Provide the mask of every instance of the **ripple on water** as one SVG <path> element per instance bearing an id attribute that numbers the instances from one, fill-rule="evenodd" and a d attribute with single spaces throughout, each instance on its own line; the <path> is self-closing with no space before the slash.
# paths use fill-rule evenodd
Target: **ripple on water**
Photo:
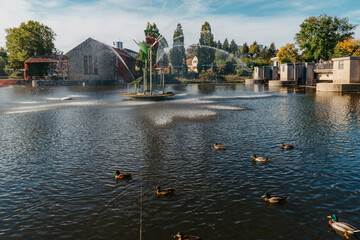
<path id="1" fill-rule="evenodd" d="M 212 93 L 197 95 L 184 88 L 182 98 L 164 102 L 147 102 L 123 101 L 116 91 L 101 91 L 87 92 L 84 101 L 34 103 L 41 99 L 62 96 L 80 95 L 84 92 L 59 88 L 24 96 L 1 89 L 0 104 L 1 109 L 0 118 L 2 122 L 0 148 L 0 215 L 1 221 L 0 238 L 34 239 L 63 238 L 69 239 L 104 238 L 139 239 L 140 200 L 142 204 L 143 239 L 169 239 L 179 231 L 201 236 L 205 239 L 335 239 L 341 236 L 329 231 L 326 216 L 333 213 L 356 226 L 360 226 L 357 216 L 360 204 L 359 161 L 359 124 L 355 119 L 357 95 L 341 96 L 334 101 L 309 94 L 285 94 L 280 97 L 229 89 L 231 95 L 222 88 L 215 86 Z M 267 204 L 261 196 L 266 192 L 290 196 L 288 203 L 277 205 Z M 157 197 L 154 190 L 157 185 L 176 188 L 176 192 L 173 196 Z M 130 181 L 115 181 L 113 174 L 116 170 L 134 173 Z M 249 157 L 254 154 L 271 157 L 269 164 L 256 164 Z M 8 94 L 25 99 L 23 103 L 7 104 Z M 296 146 L 293 151 L 279 151 L 282 142 Z M 213 150 L 214 141 L 227 147 L 225 151 Z M 28 114 L 6 114 L 7 111 L 30 111 L 36 109 Z"/>

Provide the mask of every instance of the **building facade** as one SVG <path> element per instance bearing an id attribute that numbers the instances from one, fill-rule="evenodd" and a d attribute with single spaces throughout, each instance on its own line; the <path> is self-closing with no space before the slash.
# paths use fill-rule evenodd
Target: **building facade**
<path id="1" fill-rule="evenodd" d="M 76 81 L 106 81 L 110 80 L 114 81 L 118 81 L 122 83 L 127 83 L 133 81 L 133 77 L 135 73 L 135 58 L 134 58 L 125 52 L 117 48 L 105 44 L 90 38 L 89 38 L 71 50 L 66 54 L 69 59 L 69 70 L 68 79 Z"/>

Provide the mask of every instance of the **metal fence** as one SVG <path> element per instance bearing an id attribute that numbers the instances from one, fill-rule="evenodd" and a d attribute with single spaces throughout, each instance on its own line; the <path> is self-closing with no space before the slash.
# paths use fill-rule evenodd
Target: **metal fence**
<path id="1" fill-rule="evenodd" d="M 326 62 L 318 63 L 315 64 L 317 70 L 318 69 L 333 69 L 333 62 L 331 61 L 324 61 Z"/>

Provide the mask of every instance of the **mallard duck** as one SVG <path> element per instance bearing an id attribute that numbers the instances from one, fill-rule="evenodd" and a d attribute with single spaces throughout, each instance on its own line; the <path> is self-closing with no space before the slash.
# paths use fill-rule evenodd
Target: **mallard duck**
<path id="1" fill-rule="evenodd" d="M 182 232 L 178 232 L 174 237 L 175 238 L 178 240 L 201 240 L 201 237 L 197 236 L 188 235 L 184 235 Z"/>
<path id="2" fill-rule="evenodd" d="M 256 157 L 256 156 L 254 153 L 252 157 L 253 161 L 260 162 L 268 162 L 269 160 L 269 158 L 265 157 Z"/>
<path id="3" fill-rule="evenodd" d="M 289 198 L 287 197 L 286 197 L 275 195 L 271 195 L 267 193 L 265 193 L 262 197 L 266 198 L 264 200 L 267 202 L 272 203 L 276 203 L 283 202 Z"/>
<path id="4" fill-rule="evenodd" d="M 117 171 L 113 174 L 115 175 L 115 179 L 130 179 L 132 176 L 132 174 L 128 173 L 120 173 L 120 171 Z"/>
<path id="5" fill-rule="evenodd" d="M 217 145 L 217 143 L 214 144 L 214 149 L 217 150 L 225 150 L 225 146 L 221 145 Z"/>
<path id="6" fill-rule="evenodd" d="M 161 189 L 160 186 L 157 186 L 156 188 L 156 192 L 157 196 L 161 196 L 171 194 L 175 192 L 175 189 L 171 188 L 167 188 Z"/>
<path id="7" fill-rule="evenodd" d="M 360 230 L 353 226 L 347 223 L 338 221 L 338 217 L 334 214 L 332 216 L 328 216 L 329 219 L 330 217 L 329 224 L 334 230 L 342 233 L 348 240 L 349 236 L 347 235 L 353 235 L 359 232 L 360 232 Z"/>
<path id="8" fill-rule="evenodd" d="M 295 148 L 291 145 L 284 145 L 283 143 L 279 146 L 281 146 L 281 150 L 289 150 Z"/>

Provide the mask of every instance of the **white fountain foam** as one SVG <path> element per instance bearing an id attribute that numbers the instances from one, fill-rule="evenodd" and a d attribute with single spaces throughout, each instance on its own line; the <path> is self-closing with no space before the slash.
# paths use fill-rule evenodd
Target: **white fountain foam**
<path id="1" fill-rule="evenodd" d="M 200 98 L 187 98 L 183 99 L 177 99 L 170 102 L 173 103 L 183 103 L 200 104 L 209 104 L 214 103 L 214 101 L 206 100 L 204 100 Z"/>
<path id="2" fill-rule="evenodd" d="M 53 97 L 45 98 L 45 100 L 52 101 L 58 101 L 66 99 L 84 98 L 88 97 L 88 95 L 66 95 L 68 96 L 58 97 Z"/>
<path id="3" fill-rule="evenodd" d="M 152 121 L 155 125 L 162 126 L 169 124 L 174 121 L 175 118 L 189 119 L 193 120 L 194 119 L 200 119 L 215 116 L 217 115 L 217 113 L 213 111 L 200 109 L 191 109 L 193 110 L 185 109 L 168 109 L 165 111 L 159 111 L 151 112 L 148 116 Z"/>
<path id="4" fill-rule="evenodd" d="M 47 104 L 32 106 L 21 107 L 13 108 L 6 109 L 3 113 L 6 114 L 17 114 L 28 113 L 45 111 L 57 109 L 62 108 L 78 106 L 92 106 L 99 105 L 102 103 L 98 101 L 83 101 L 81 102 L 69 102 L 57 103 Z"/>
<path id="5" fill-rule="evenodd" d="M 219 105 L 205 105 L 207 106 L 203 106 L 206 108 L 220 110 L 229 110 L 238 111 L 245 110 L 245 108 L 231 106 Z"/>
<path id="6" fill-rule="evenodd" d="M 233 96 L 217 96 L 219 95 L 204 97 L 201 99 L 243 99 L 260 98 L 266 98 L 274 96 L 269 94 L 268 94 L 265 94 L 261 95 L 249 95 Z"/>

